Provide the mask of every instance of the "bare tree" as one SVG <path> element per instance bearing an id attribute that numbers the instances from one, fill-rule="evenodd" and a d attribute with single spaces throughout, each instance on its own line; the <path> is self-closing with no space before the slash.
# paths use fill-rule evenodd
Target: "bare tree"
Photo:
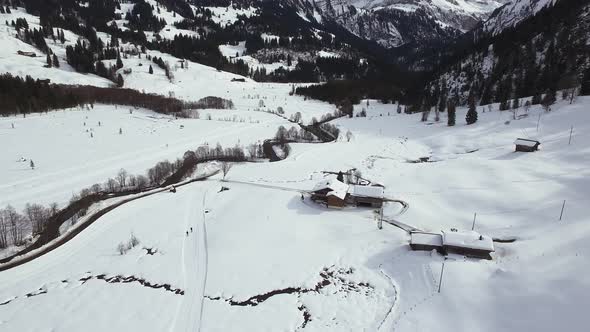
<path id="1" fill-rule="evenodd" d="M 128 174 L 126 170 L 122 168 L 121 168 L 118 173 L 116 177 L 116 179 L 119 185 L 119 187 L 121 190 L 126 187 L 126 182 Z"/>
<path id="2" fill-rule="evenodd" d="M 286 128 L 285 127 L 281 125 L 278 129 L 275 135 L 276 140 L 277 140 L 280 142 L 282 142 L 286 141 L 288 134 L 288 132 Z"/>
<path id="3" fill-rule="evenodd" d="M 90 188 L 91 191 L 95 194 L 97 194 L 101 192 L 102 190 L 102 186 L 99 184 L 93 184 Z"/>
<path id="4" fill-rule="evenodd" d="M 147 177 L 143 175 L 138 175 L 137 177 L 136 175 L 137 187 L 140 191 L 141 190 L 147 187 L 149 181 Z"/>
<path id="5" fill-rule="evenodd" d="M 258 148 L 257 144 L 252 144 L 248 146 L 248 153 L 251 159 L 252 158 L 257 158 L 258 156 Z"/>
<path id="6" fill-rule="evenodd" d="M 351 131 L 349 129 L 346 133 L 346 136 L 347 142 L 350 142 L 351 138 L 352 140 L 353 135 Z"/>
<path id="7" fill-rule="evenodd" d="M 29 222 L 32 226 L 32 231 L 33 235 L 39 234 L 43 231 L 47 217 L 47 213 L 42 205 L 38 204 L 31 204 L 27 203 L 25 207 L 25 214 Z"/>
<path id="8" fill-rule="evenodd" d="M 137 179 L 135 175 L 129 175 L 128 180 L 128 185 L 133 188 L 136 188 L 137 184 Z"/>
<path id="9" fill-rule="evenodd" d="M 55 202 L 54 202 L 49 205 L 49 216 L 52 217 L 58 213 L 59 209 L 58 204 Z"/>
<path id="10" fill-rule="evenodd" d="M 9 229 L 9 235 L 12 243 L 17 246 L 23 244 L 24 233 L 23 235 L 24 218 L 11 206 L 9 204 L 5 210 L 5 219 L 8 223 Z"/>
<path id="11" fill-rule="evenodd" d="M 116 181 L 112 178 L 110 178 L 105 182 L 104 187 L 110 192 L 115 192 L 117 188 L 117 181 Z"/>
<path id="12" fill-rule="evenodd" d="M 226 176 L 230 170 L 232 166 L 232 164 L 228 162 L 222 162 L 221 165 L 221 170 L 223 174 L 224 181 Z"/>
<path id="13" fill-rule="evenodd" d="M 0 210 L 0 249 L 6 248 L 8 245 L 8 233 L 9 235 L 8 226 L 9 225 L 6 215 L 5 217 L 6 213 L 4 210 Z"/>

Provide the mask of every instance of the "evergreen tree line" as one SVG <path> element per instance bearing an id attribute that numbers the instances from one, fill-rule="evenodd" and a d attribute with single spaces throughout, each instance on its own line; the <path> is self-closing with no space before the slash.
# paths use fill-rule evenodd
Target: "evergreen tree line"
<path id="1" fill-rule="evenodd" d="M 0 75 L 0 100 L 4 101 L 0 105 L 0 116 L 32 113 L 73 107 L 81 105 L 99 103 L 125 105 L 150 109 L 156 112 L 168 114 L 179 113 L 184 109 L 203 107 L 208 107 L 212 105 L 229 105 L 231 101 L 219 101 L 188 103 L 172 98 L 151 94 L 145 94 L 135 90 L 129 89 L 104 88 L 88 86 L 74 86 L 49 84 L 48 80 L 35 80 L 29 76 L 23 78 L 13 76 L 9 73 Z"/>
<path id="2" fill-rule="evenodd" d="M 324 101 L 335 104 L 340 104 L 347 101 L 353 104 L 358 104 L 361 100 L 366 98 L 373 99 L 378 99 L 387 103 L 393 100 L 405 100 L 402 91 L 396 84 L 385 81 L 371 80 L 338 80 L 334 81 L 329 81 L 325 84 L 319 85 L 314 85 L 303 87 L 298 87 L 294 90 L 296 94 Z"/>

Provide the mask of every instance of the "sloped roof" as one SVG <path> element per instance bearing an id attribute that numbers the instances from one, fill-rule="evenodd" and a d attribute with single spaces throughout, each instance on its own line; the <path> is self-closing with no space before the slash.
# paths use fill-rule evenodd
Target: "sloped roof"
<path id="1" fill-rule="evenodd" d="M 518 138 L 518 139 L 515 140 L 514 144 L 516 145 L 520 145 L 530 147 L 535 147 L 535 146 L 540 144 L 540 142 L 534 140 Z"/>
<path id="2" fill-rule="evenodd" d="M 335 179 L 328 179 L 320 182 L 315 185 L 313 191 L 317 191 L 325 189 L 331 189 L 327 194 L 329 196 L 334 196 L 344 200 L 349 189 L 349 185 Z"/>
<path id="3" fill-rule="evenodd" d="M 443 232 L 443 246 L 449 246 L 482 250 L 493 252 L 494 250 L 493 240 L 489 236 L 485 236 L 478 233 L 474 231 L 468 231 L 454 232 Z"/>
<path id="4" fill-rule="evenodd" d="M 379 186 L 372 186 L 352 185 L 354 186 L 350 186 L 349 193 L 350 193 L 355 196 L 369 197 L 376 198 L 383 198 L 384 188 Z"/>
<path id="5" fill-rule="evenodd" d="M 433 246 L 442 247 L 442 234 L 440 233 L 435 233 L 415 232 L 411 232 L 411 238 L 410 242 L 411 244 L 422 245 L 426 245 Z"/>

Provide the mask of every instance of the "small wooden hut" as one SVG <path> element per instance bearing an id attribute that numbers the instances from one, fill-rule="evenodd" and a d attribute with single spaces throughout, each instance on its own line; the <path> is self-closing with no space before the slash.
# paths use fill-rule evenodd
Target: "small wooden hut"
<path id="1" fill-rule="evenodd" d="M 541 143 L 539 141 L 527 139 L 519 138 L 518 137 L 514 143 L 515 145 L 515 151 L 518 152 L 532 152 L 537 151 Z"/>

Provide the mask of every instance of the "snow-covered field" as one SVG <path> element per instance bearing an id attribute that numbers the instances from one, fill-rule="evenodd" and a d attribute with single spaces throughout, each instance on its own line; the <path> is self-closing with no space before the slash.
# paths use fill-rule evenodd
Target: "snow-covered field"
<path id="1" fill-rule="evenodd" d="M 419 115 L 397 115 L 395 105 L 382 105 L 372 100 L 367 109 L 368 117 L 336 120 L 342 131 L 351 130 L 352 139 L 325 144 L 294 144 L 291 155 L 283 162 L 236 165 L 227 176 L 228 182 L 218 183 L 219 177 L 180 188 L 176 194 L 162 193 L 127 204 L 107 214 L 67 244 L 23 266 L 0 273 L 0 315 L 1 326 L 7 330 L 35 331 L 119 330 L 194 331 L 199 324 L 202 331 L 287 330 L 335 331 L 381 330 L 420 331 L 501 331 L 576 329 L 585 324 L 584 308 L 590 304 L 590 283 L 587 279 L 590 229 L 586 213 L 589 157 L 587 146 L 589 115 L 584 112 L 590 98 L 580 98 L 573 106 L 561 102 L 548 114 L 534 107 L 524 119 L 512 120 L 510 112 L 480 112 L 477 125 L 464 126 L 464 109 L 458 110 L 458 126 L 449 129 L 444 122 L 419 123 Z M 259 112 L 261 124 L 236 124 L 202 120 L 184 120 L 185 129 L 179 130 L 179 120 L 154 119 L 146 112 L 97 106 L 93 111 L 58 112 L 19 119 L 15 131 L 46 125 L 71 126 L 54 132 L 71 132 L 64 140 L 85 142 L 55 150 L 76 151 L 76 160 L 113 160 L 100 165 L 89 165 L 83 171 L 90 179 L 98 169 L 107 165 L 114 171 L 130 160 L 138 160 L 136 143 L 154 150 L 140 155 L 168 156 L 164 141 L 181 142 L 208 136 L 206 130 L 227 132 L 229 142 L 267 136 L 260 128 L 282 121 L 277 117 Z M 443 257 L 408 250 L 406 233 L 389 225 L 378 231 L 372 209 L 329 210 L 301 198 L 299 193 L 288 189 L 309 189 L 323 177 L 323 170 L 343 170 L 354 167 L 360 169 L 364 176 L 386 185 L 386 196 L 409 202 L 410 209 L 395 219 L 423 230 L 469 229 L 477 212 L 476 230 L 494 237 L 517 239 L 512 243 L 497 244 L 492 262 L 452 256 L 447 260 L 440 295 L 437 291 Z M 108 149 L 94 158 L 86 148 L 90 142 L 80 122 L 86 117 L 105 116 L 105 128 L 96 128 L 95 141 L 104 136 L 120 158 L 112 158 Z M 515 137 L 536 137 L 543 143 L 539 153 L 513 153 Z M 121 256 L 116 246 L 134 234 L 141 244 Z M 30 182 L 34 186 L 60 186 L 49 176 Z M 10 140 L 16 151 L 26 150 L 27 139 Z M 400 207 L 390 202 L 385 215 L 394 216 Z M 111 122 L 126 123 L 121 138 Z M 33 190 L 25 187 L 8 193 L 12 197 Z M 558 221 L 563 199 L 567 201 L 562 221 Z M 433 162 L 409 163 L 421 157 L 430 157 Z M 571 124 L 575 126 L 572 144 L 568 145 Z M 29 319 L 36 312 L 46 313 L 37 319 Z M 162 284 L 168 284 L 170 289 L 148 287 Z M 40 158 L 38 173 L 45 173 Z M 46 164 L 60 165 L 51 158 Z M 230 190 L 218 192 L 222 184 Z M 158 250 L 150 256 L 147 249 Z"/>
<path id="2" fill-rule="evenodd" d="M 11 142 L 3 146 L 0 162 L 2 172 L 0 183 L 0 207 L 10 203 L 18 209 L 28 202 L 49 203 L 58 202 L 60 206 L 67 202 L 72 194 L 95 183 L 103 183 L 110 177 L 114 177 L 120 168 L 124 168 L 131 174 L 145 174 L 146 170 L 162 160 L 174 160 L 181 157 L 186 150 L 195 150 L 204 143 L 214 147 L 218 142 L 224 147 L 245 146 L 273 137 L 278 127 L 289 123 L 279 117 L 261 112 L 230 110 L 200 110 L 202 119 L 177 119 L 145 110 L 119 106 L 97 105 L 92 109 L 56 111 L 45 114 L 30 114 L 26 118 L 18 117 L 0 118 L 0 133 L 3 142 Z M 34 161 L 35 169 L 29 168 L 29 159 Z M 211 115 L 212 120 L 205 120 L 207 114 Z M 227 118 L 235 121 L 222 121 Z"/>

